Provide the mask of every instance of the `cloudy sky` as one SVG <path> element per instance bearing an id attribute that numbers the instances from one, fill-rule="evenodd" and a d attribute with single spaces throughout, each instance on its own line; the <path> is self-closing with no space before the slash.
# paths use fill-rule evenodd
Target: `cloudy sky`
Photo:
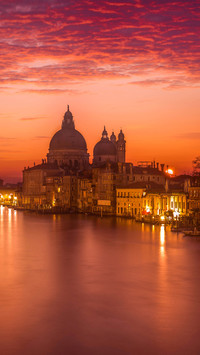
<path id="1" fill-rule="evenodd" d="M 91 158 L 94 144 L 100 139 L 104 123 L 110 135 L 113 129 L 116 134 L 123 128 L 127 142 L 127 159 L 135 164 L 140 160 L 154 160 L 174 166 L 177 173 L 187 172 L 191 170 L 191 163 L 195 156 L 200 155 L 200 43 L 199 39 L 200 29 L 200 6 L 198 1 L 139 0 L 121 1 L 92 1 L 20 0 L 5 1 L 0 0 L 0 170 L 1 177 L 19 178 L 24 166 L 29 166 L 45 157 L 51 136 L 60 128 L 62 119 L 68 103 L 74 116 L 76 127 L 85 137 Z"/>

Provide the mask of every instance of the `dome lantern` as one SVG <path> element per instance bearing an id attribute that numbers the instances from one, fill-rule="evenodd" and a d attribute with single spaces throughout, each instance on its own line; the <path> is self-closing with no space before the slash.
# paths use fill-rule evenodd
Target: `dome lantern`
<path id="1" fill-rule="evenodd" d="M 104 125 L 104 129 L 102 133 L 102 139 L 108 139 L 108 134 L 106 129 Z"/>
<path id="2" fill-rule="evenodd" d="M 62 122 L 62 129 L 74 129 L 75 127 L 72 113 L 71 112 L 70 110 L 69 112 L 69 105 L 67 105 L 67 110 L 64 116 L 64 118 Z"/>

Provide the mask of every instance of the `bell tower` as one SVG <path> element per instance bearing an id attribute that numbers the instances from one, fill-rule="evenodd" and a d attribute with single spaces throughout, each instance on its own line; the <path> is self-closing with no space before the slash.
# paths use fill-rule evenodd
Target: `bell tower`
<path id="1" fill-rule="evenodd" d="M 123 163 L 126 161 L 126 142 L 124 138 L 124 134 L 121 129 L 120 132 L 118 136 L 118 139 L 116 143 L 117 147 L 117 161 Z"/>

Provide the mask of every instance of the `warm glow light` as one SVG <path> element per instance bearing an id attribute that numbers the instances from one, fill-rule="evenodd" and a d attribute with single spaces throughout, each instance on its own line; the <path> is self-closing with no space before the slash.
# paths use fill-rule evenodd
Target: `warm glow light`
<path id="1" fill-rule="evenodd" d="M 180 214 L 177 210 L 177 208 L 173 213 L 174 218 L 178 218 L 180 215 Z"/>
<path id="2" fill-rule="evenodd" d="M 170 168 L 165 171 L 165 172 L 170 175 L 173 175 L 174 173 L 174 171 Z"/>
<path id="3" fill-rule="evenodd" d="M 161 216 L 160 218 L 162 222 L 163 221 L 165 220 L 165 216 Z"/>

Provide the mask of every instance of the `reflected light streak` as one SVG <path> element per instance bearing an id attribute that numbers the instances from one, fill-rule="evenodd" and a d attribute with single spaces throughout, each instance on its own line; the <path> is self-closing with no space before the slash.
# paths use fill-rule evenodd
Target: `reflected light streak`
<path id="1" fill-rule="evenodd" d="M 165 243 L 165 226 L 163 225 L 161 225 L 160 230 L 160 250 L 161 256 L 164 256 L 165 250 L 165 245 L 164 247 Z"/>
<path id="2" fill-rule="evenodd" d="M 142 223 L 142 232 L 144 232 L 144 223 Z"/>
<path id="3" fill-rule="evenodd" d="M 155 240 L 155 225 L 152 225 L 152 238 L 154 242 Z"/>
<path id="4" fill-rule="evenodd" d="M 161 225 L 160 232 L 160 243 L 162 247 L 165 243 L 165 230 L 164 225 Z"/>
<path id="5" fill-rule="evenodd" d="M 12 211 L 9 207 L 8 212 L 8 239 L 9 245 L 11 245 L 12 237 Z"/>

